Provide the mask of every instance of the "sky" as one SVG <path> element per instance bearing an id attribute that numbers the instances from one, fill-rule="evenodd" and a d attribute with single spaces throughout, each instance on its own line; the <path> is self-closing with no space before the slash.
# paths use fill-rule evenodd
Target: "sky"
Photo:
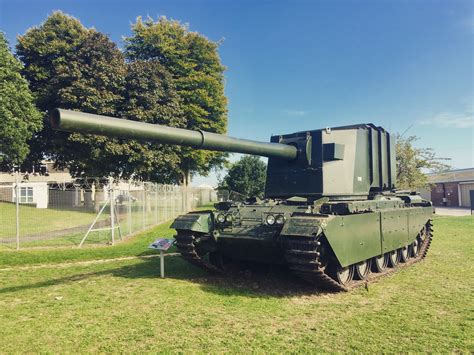
<path id="1" fill-rule="evenodd" d="M 417 147 L 432 147 L 438 156 L 451 158 L 449 164 L 454 168 L 474 168 L 474 1 L 443 1 L 416 0 L 408 1 L 328 1 L 186 0 L 82 1 L 0 0 L 0 30 L 5 32 L 13 49 L 16 42 L 16 36 L 41 23 L 56 9 L 78 18 L 87 27 L 93 27 L 107 34 L 122 48 L 124 36 L 130 35 L 130 26 L 138 16 L 156 18 L 163 16 L 188 23 L 191 30 L 200 32 L 212 40 L 221 42 L 219 52 L 226 71 L 226 94 L 229 100 L 229 116 L 228 135 L 267 142 L 271 135 L 335 126 L 369 122 L 382 126 L 391 132 L 418 136 Z M 193 185 L 216 183 L 216 173 L 207 177 L 195 177 Z"/>

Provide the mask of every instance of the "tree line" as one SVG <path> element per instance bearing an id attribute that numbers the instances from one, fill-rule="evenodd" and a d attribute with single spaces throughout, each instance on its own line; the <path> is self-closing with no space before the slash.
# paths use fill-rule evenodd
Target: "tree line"
<path id="1" fill-rule="evenodd" d="M 123 51 L 106 35 L 93 28 L 87 28 L 77 19 L 61 12 L 54 12 L 40 25 L 19 36 L 15 55 L 11 54 L 4 34 L 0 32 L 0 168 L 4 171 L 20 163 L 26 171 L 46 158 L 53 160 L 58 168 L 67 168 L 74 177 L 95 177 L 112 176 L 168 183 L 188 184 L 193 174 L 207 175 L 213 168 L 221 167 L 227 157 L 224 153 L 194 150 L 189 148 L 79 134 L 53 131 L 46 116 L 49 110 L 56 107 L 190 129 L 199 129 L 219 133 L 227 133 L 227 99 L 224 93 L 224 70 L 218 52 L 219 43 L 210 40 L 201 34 L 190 31 L 187 25 L 162 17 L 157 20 L 137 18 L 131 29 L 133 35 L 125 38 Z"/>

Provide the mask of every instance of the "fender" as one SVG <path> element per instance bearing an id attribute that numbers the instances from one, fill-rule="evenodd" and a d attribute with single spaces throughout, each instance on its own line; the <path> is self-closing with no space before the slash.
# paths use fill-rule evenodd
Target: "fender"
<path id="1" fill-rule="evenodd" d="M 189 230 L 197 232 L 209 234 L 213 229 L 213 219 L 211 211 L 200 211 L 198 212 L 192 212 L 185 215 L 178 216 L 171 225 L 171 228 L 183 230 Z"/>
<path id="2" fill-rule="evenodd" d="M 323 217 L 311 215 L 296 215 L 298 216 L 293 216 L 288 219 L 282 228 L 281 235 L 290 236 L 299 236 L 312 237 L 320 235 L 326 225 L 328 219 L 331 219 L 328 217 Z"/>

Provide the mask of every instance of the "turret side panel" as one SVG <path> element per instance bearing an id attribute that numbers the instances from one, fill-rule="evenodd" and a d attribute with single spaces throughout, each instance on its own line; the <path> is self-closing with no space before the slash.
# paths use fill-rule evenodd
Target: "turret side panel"
<path id="1" fill-rule="evenodd" d="M 331 143 L 335 143 L 344 145 L 344 156 L 343 160 L 323 161 L 323 193 L 325 196 L 352 195 L 367 195 L 370 187 L 368 130 L 364 129 L 349 129 L 347 130 L 335 130 L 327 132 L 323 131 L 323 149 Z"/>

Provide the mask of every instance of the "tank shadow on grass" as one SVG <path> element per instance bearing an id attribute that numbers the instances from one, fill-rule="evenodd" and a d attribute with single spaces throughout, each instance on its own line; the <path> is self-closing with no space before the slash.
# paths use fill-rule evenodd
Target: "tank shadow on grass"
<path id="1" fill-rule="evenodd" d="M 324 294 L 325 290 L 318 290 L 298 280 L 285 268 L 265 265 L 246 265 L 246 269 L 234 264 L 226 275 L 212 275 L 188 263 L 179 256 L 166 256 L 165 273 L 167 279 L 185 280 L 199 285 L 203 291 L 226 296 L 271 297 L 287 297 Z M 160 283 L 159 272 L 160 258 L 143 258 L 142 262 L 102 271 L 80 273 L 66 277 L 56 278 L 31 284 L 0 288 L 0 294 L 4 294 L 65 284 L 109 275 L 110 276 L 134 279 L 154 278 Z"/>

